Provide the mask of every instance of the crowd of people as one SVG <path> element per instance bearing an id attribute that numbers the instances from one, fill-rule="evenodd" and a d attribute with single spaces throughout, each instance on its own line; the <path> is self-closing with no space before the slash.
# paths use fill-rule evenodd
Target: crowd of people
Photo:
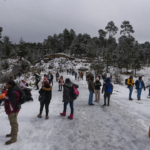
<path id="1" fill-rule="evenodd" d="M 29 100 L 33 101 L 33 99 L 31 93 L 31 89 L 28 88 L 28 83 L 24 80 L 20 81 L 22 82 L 17 85 L 12 79 L 7 82 L 7 83 L 3 90 L 2 89 L 2 93 L 0 96 L 1 101 L 0 102 L 4 102 L 5 111 L 8 116 L 9 121 L 11 126 L 11 130 L 10 134 L 7 134 L 6 137 L 10 137 L 11 139 L 5 143 L 8 145 L 16 142 L 17 140 L 18 130 L 18 126 L 17 117 L 21 107 L 21 105 L 20 101 L 25 97 L 26 101 Z M 95 93 L 95 102 L 100 103 L 101 93 L 104 93 L 104 102 L 103 107 L 105 106 L 109 106 L 110 104 L 110 98 L 114 88 L 112 82 L 112 76 L 101 75 L 89 73 L 87 74 L 86 75 L 86 79 L 88 84 L 89 96 L 88 104 L 92 106 L 94 105 L 93 100 L 93 96 Z M 58 84 L 58 91 L 63 91 L 63 110 L 61 114 L 60 112 L 60 116 L 66 116 L 67 105 L 69 104 L 71 109 L 70 116 L 68 116 L 68 119 L 73 119 L 74 113 L 74 100 L 76 100 L 79 95 L 79 91 L 78 90 L 79 86 L 71 81 L 69 77 L 64 80 L 63 76 L 58 73 L 60 72 L 56 72 L 55 77 Z M 39 83 L 41 80 L 40 75 L 36 74 L 34 74 L 35 78 L 35 82 L 36 90 L 39 90 L 39 95 L 38 99 L 40 103 L 40 108 L 39 113 L 37 116 L 38 118 L 42 118 L 43 107 L 44 108 L 45 106 L 45 113 L 46 111 L 45 120 L 49 119 L 49 107 L 52 97 L 53 80 L 54 78 L 53 74 L 50 71 L 48 74 L 44 74 L 43 79 L 41 86 L 41 88 L 39 88 Z M 141 76 L 135 83 L 132 76 L 130 76 L 126 81 L 127 86 L 128 84 L 129 92 L 129 100 L 133 100 L 132 97 L 133 86 L 135 85 L 135 86 L 137 90 L 137 100 L 141 100 L 141 94 L 142 90 L 146 88 Z M 73 75 L 75 76 L 75 80 L 80 80 L 77 78 L 81 78 L 83 80 L 84 73 L 82 72 L 78 72 L 78 73 L 73 70 L 67 70 L 67 74 Z M 103 79 L 102 83 L 101 83 L 100 79 Z M 95 75 L 95 80 L 94 81 L 94 77 Z"/>

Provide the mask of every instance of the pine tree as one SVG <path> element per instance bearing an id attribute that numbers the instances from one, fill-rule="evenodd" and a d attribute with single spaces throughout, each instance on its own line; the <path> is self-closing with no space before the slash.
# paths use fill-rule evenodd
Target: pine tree
<path id="1" fill-rule="evenodd" d="M 20 58 L 21 61 L 22 57 L 25 57 L 28 53 L 27 48 L 23 39 L 22 40 L 22 36 L 19 43 L 19 50 L 17 54 Z"/>

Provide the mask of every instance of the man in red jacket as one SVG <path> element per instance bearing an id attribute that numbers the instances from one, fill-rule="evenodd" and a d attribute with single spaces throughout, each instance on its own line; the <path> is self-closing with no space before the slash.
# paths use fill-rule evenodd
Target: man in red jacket
<path id="1" fill-rule="evenodd" d="M 6 88 L 7 90 L 8 88 L 7 94 L 5 98 L 5 111 L 8 116 L 8 118 L 10 122 L 11 129 L 11 133 L 6 135 L 6 137 L 11 138 L 11 139 L 4 144 L 8 145 L 14 143 L 17 141 L 18 128 L 17 117 L 18 113 L 20 110 L 20 108 L 18 104 L 20 96 L 19 91 L 20 90 L 17 86 L 15 82 L 12 80 L 11 80 L 7 83 Z"/>

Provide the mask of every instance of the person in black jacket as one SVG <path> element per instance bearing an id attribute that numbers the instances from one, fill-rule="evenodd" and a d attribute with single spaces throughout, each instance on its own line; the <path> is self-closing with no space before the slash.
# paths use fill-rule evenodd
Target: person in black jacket
<path id="1" fill-rule="evenodd" d="M 113 86 L 110 82 L 110 78 L 106 78 L 104 85 L 103 83 L 102 94 L 104 91 L 104 105 L 102 106 L 106 106 L 106 98 L 108 98 L 108 101 L 107 106 L 109 106 L 110 100 L 110 95 L 112 94 L 113 90 Z"/>
<path id="2" fill-rule="evenodd" d="M 49 72 L 49 75 L 48 73 L 47 77 L 49 81 L 49 84 L 52 84 L 53 87 L 53 76 L 51 72 Z"/>
<path id="3" fill-rule="evenodd" d="M 36 85 L 37 89 L 36 90 L 40 89 L 39 88 L 38 83 L 40 82 L 40 78 L 39 75 L 35 74 L 34 74 L 36 82 Z"/>
<path id="4" fill-rule="evenodd" d="M 95 90 L 95 102 L 98 102 L 99 104 L 100 98 L 100 92 L 101 82 L 100 82 L 98 77 L 97 76 L 95 83 L 94 81 L 95 88 L 94 92 Z"/>
<path id="5" fill-rule="evenodd" d="M 44 81 L 44 86 L 40 89 L 39 94 L 40 92 L 40 100 L 39 98 L 40 102 L 40 112 L 37 116 L 38 118 L 42 118 L 42 113 L 44 105 L 45 105 L 46 113 L 45 119 L 46 119 L 50 118 L 48 116 L 49 110 L 49 106 L 52 96 L 52 85 L 51 87 L 48 81 Z"/>
<path id="6" fill-rule="evenodd" d="M 142 87 L 145 91 L 145 85 L 143 79 L 142 81 L 142 77 L 139 77 L 139 80 L 136 80 L 135 87 L 136 85 L 137 93 L 137 99 L 140 100 L 141 100 L 141 97 Z"/>
<path id="7" fill-rule="evenodd" d="M 64 108 L 63 113 L 60 113 L 61 116 L 66 116 L 66 111 L 68 103 L 70 104 L 71 112 L 69 117 L 68 115 L 68 119 L 73 119 L 74 110 L 73 105 L 74 100 L 76 99 L 73 94 L 73 87 L 74 85 L 77 89 L 78 87 L 79 86 L 71 82 L 69 78 L 68 77 L 65 81 L 65 84 L 63 86 L 63 96 Z"/>

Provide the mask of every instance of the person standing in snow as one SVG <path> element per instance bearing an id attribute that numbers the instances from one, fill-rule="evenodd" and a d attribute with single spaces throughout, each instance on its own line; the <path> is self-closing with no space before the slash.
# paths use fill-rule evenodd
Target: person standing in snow
<path id="1" fill-rule="evenodd" d="M 95 83 L 94 82 L 95 88 L 95 92 L 94 90 L 95 94 L 95 102 L 98 102 L 99 104 L 100 100 L 100 91 L 101 83 L 98 77 L 97 76 Z"/>
<path id="2" fill-rule="evenodd" d="M 48 81 L 46 76 L 44 74 L 44 80 L 42 82 L 42 88 L 44 86 L 44 82 L 47 81 Z"/>
<path id="3" fill-rule="evenodd" d="M 38 83 L 40 82 L 40 78 L 39 75 L 35 74 L 34 74 L 36 82 L 36 85 L 37 89 L 36 90 L 40 89 L 39 88 Z"/>
<path id="4" fill-rule="evenodd" d="M 51 83 L 53 87 L 53 76 L 51 72 L 50 71 L 48 75 L 47 75 L 49 82 L 50 85 Z"/>
<path id="5" fill-rule="evenodd" d="M 93 104 L 93 100 L 94 88 L 94 84 L 93 80 L 94 82 L 94 77 L 92 76 L 90 76 L 90 79 L 88 83 L 89 95 L 89 105 L 91 105 L 91 106 L 95 104 Z"/>
<path id="6" fill-rule="evenodd" d="M 61 116 L 66 116 L 66 112 L 68 103 L 70 104 L 70 107 L 71 111 L 70 116 L 68 116 L 68 119 L 73 119 L 74 111 L 74 100 L 76 99 L 73 95 L 73 87 L 74 85 L 77 89 L 78 87 L 79 86 L 71 82 L 69 78 L 68 77 L 65 81 L 65 84 L 63 86 L 63 96 L 64 108 L 63 113 L 60 113 Z"/>
<path id="7" fill-rule="evenodd" d="M 80 74 L 82 81 L 83 79 L 83 72 L 81 72 Z"/>
<path id="8" fill-rule="evenodd" d="M 17 87 L 16 83 L 12 80 L 11 80 L 7 83 L 6 88 L 7 90 L 8 88 L 7 95 L 5 97 L 5 111 L 8 116 L 9 121 L 11 126 L 11 133 L 6 135 L 7 139 L 8 138 L 10 137 L 11 139 L 4 144 L 8 145 L 14 143 L 17 141 L 18 130 L 18 126 L 17 117 L 20 110 L 20 106 L 18 104 L 20 97 L 20 92 L 19 94 L 20 89 Z"/>
<path id="9" fill-rule="evenodd" d="M 132 75 L 128 78 L 127 83 L 129 90 L 129 100 L 133 100 L 131 97 L 132 95 L 134 83 L 133 76 Z"/>
<path id="10" fill-rule="evenodd" d="M 56 83 L 58 81 L 59 77 L 59 73 L 57 71 L 56 76 Z"/>
<path id="11" fill-rule="evenodd" d="M 75 80 L 77 80 L 77 72 L 75 72 Z"/>
<path id="12" fill-rule="evenodd" d="M 109 106 L 110 102 L 110 95 L 112 94 L 113 90 L 113 86 L 110 81 L 110 78 L 106 78 L 104 85 L 103 83 L 102 94 L 104 91 L 104 105 L 102 106 L 106 106 L 106 98 L 108 98 L 108 101 L 107 106 Z"/>
<path id="13" fill-rule="evenodd" d="M 37 116 L 38 118 L 42 118 L 42 113 L 44 105 L 45 105 L 46 114 L 45 119 L 48 119 L 49 118 L 48 113 L 49 115 L 49 106 L 52 96 L 52 85 L 51 87 L 48 81 L 44 81 L 44 85 L 43 86 L 40 90 L 39 92 L 40 96 L 40 100 L 39 98 L 40 104 L 40 112 Z"/>
<path id="14" fill-rule="evenodd" d="M 61 76 L 59 80 L 58 78 L 59 88 L 58 92 L 59 91 L 62 91 L 62 87 L 64 83 L 63 76 Z"/>
<path id="15" fill-rule="evenodd" d="M 135 84 L 137 91 L 137 99 L 140 100 L 141 100 L 141 94 L 143 87 L 145 92 L 145 85 L 143 79 L 142 81 L 142 77 L 139 77 L 139 80 L 136 80 Z"/>

